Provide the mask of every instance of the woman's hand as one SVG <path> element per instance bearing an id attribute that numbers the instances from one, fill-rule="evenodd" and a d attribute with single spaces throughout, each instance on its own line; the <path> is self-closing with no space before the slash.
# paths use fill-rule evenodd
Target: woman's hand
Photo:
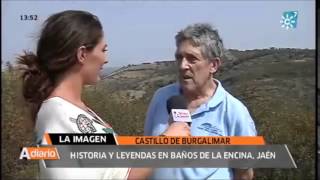
<path id="1" fill-rule="evenodd" d="M 190 128 L 188 124 L 184 122 L 174 122 L 172 123 L 171 123 L 169 127 L 165 130 L 166 131 L 162 133 L 162 135 L 169 136 L 189 136 L 191 135 Z"/>

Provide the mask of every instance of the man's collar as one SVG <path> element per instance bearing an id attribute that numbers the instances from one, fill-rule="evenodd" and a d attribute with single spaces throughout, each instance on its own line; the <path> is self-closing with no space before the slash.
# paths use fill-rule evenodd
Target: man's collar
<path id="1" fill-rule="evenodd" d="M 211 107 L 212 108 L 213 108 L 220 104 L 224 99 L 226 95 L 226 91 L 225 90 L 222 86 L 221 82 L 218 80 L 213 78 L 213 82 L 214 80 L 217 84 L 217 87 L 215 92 L 214 94 L 207 103 L 203 104 L 198 108 L 196 110 L 192 115 L 194 115 L 205 111 L 209 111 Z M 179 83 L 177 84 L 180 91 L 181 96 L 182 95 L 182 91 Z"/>
<path id="2" fill-rule="evenodd" d="M 225 99 L 226 93 L 226 92 L 221 83 L 221 82 L 216 79 L 212 79 L 217 83 L 217 87 L 216 91 L 209 101 L 208 103 L 208 107 L 211 108 L 212 108 L 218 105 Z"/>

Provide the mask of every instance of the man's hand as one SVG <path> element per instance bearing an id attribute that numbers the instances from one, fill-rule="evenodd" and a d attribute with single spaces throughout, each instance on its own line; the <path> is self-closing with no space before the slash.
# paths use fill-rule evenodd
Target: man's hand
<path id="1" fill-rule="evenodd" d="M 252 168 L 248 168 L 250 169 L 234 169 L 234 179 L 237 180 L 252 180 L 254 176 L 254 173 Z"/>

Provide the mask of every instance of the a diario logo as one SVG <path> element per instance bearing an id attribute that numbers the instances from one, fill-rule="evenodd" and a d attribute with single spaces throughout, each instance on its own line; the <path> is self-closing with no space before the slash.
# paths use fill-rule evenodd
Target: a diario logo
<path id="1" fill-rule="evenodd" d="M 177 118 L 186 118 L 191 116 L 187 113 L 189 112 L 185 112 L 173 111 L 174 117 Z"/>
<path id="2" fill-rule="evenodd" d="M 58 152 L 56 147 L 52 146 L 52 142 L 50 137 L 48 133 L 45 133 L 43 137 L 43 142 L 45 145 L 49 145 L 50 146 L 38 147 L 40 146 L 34 147 L 23 147 L 21 150 L 20 156 L 19 159 L 34 160 L 41 160 L 39 159 L 48 160 L 56 160 L 60 159 Z"/>
<path id="3" fill-rule="evenodd" d="M 172 109 L 171 112 L 171 116 L 172 114 L 173 121 L 182 122 L 190 122 L 192 121 L 190 113 L 187 109 Z"/>
<path id="4" fill-rule="evenodd" d="M 49 160 L 56 160 L 60 159 L 59 156 L 57 149 L 54 147 L 23 147 L 21 151 L 19 159 L 34 160 L 38 160 L 42 159 Z"/>

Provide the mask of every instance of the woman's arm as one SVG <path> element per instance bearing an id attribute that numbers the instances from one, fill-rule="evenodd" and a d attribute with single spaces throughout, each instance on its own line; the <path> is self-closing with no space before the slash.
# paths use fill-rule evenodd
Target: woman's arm
<path id="1" fill-rule="evenodd" d="M 148 179 L 151 175 L 153 171 L 153 168 L 132 168 L 129 174 L 128 179 L 129 180 L 141 180 L 139 179 L 143 180 Z"/>
<path id="2" fill-rule="evenodd" d="M 190 128 L 187 123 L 181 122 L 175 122 L 171 124 L 162 135 L 169 136 L 190 136 Z M 153 168 L 132 168 L 128 176 L 128 178 L 129 180 L 142 179 L 148 179 L 151 175 L 153 171 Z"/>

